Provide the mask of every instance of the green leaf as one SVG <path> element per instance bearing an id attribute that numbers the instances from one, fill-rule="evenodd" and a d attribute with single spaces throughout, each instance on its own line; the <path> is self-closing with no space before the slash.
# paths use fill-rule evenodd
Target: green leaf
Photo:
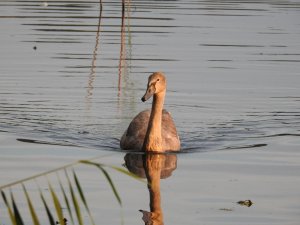
<path id="1" fill-rule="evenodd" d="M 16 221 L 16 224 L 19 225 L 24 225 L 21 215 L 14 199 L 13 193 L 11 192 L 10 191 L 11 197 L 11 199 L 14 213 Z"/>
<path id="2" fill-rule="evenodd" d="M 108 166 L 111 168 L 117 171 L 133 178 L 144 183 L 146 183 L 143 179 L 131 172 L 130 172 L 127 170 L 123 168 L 114 166 Z"/>
<path id="3" fill-rule="evenodd" d="M 109 183 L 116 198 L 119 204 L 122 205 L 122 202 L 120 197 L 114 185 L 112 180 L 106 170 L 104 169 L 102 164 L 95 163 L 90 161 L 84 160 L 79 161 L 84 164 L 88 164 L 93 165 L 99 168 L 102 172 L 106 178 Z"/>
<path id="4" fill-rule="evenodd" d="M 103 173 L 110 185 L 117 200 L 120 205 L 122 205 L 122 202 L 120 197 L 114 185 L 112 180 L 107 172 L 103 167 L 99 165 L 98 167 Z"/>
<path id="5" fill-rule="evenodd" d="M 83 202 L 86 208 L 88 209 L 88 206 L 84 195 L 79 181 L 76 174 L 74 170 L 73 171 L 73 175 L 76 186 L 81 198 L 81 199 Z"/>
<path id="6" fill-rule="evenodd" d="M 81 160 L 79 162 L 84 164 L 93 165 L 97 167 L 102 165 L 98 163 L 97 163 L 87 160 Z"/>
<path id="7" fill-rule="evenodd" d="M 75 210 L 79 225 L 83 225 L 83 221 L 82 219 L 80 207 L 78 201 L 74 192 L 74 190 L 71 183 L 66 171 L 65 171 L 68 182 L 71 195 L 73 203 Z"/>
<path id="8" fill-rule="evenodd" d="M 93 218 L 90 211 L 86 200 L 82 189 L 78 178 L 74 170 L 73 171 L 73 175 L 76 186 L 82 201 L 83 202 L 86 209 L 88 213 L 92 224 L 95 225 Z"/>
<path id="9" fill-rule="evenodd" d="M 66 194 L 60 179 L 59 178 L 59 182 L 64 198 L 68 211 L 69 214 L 71 219 L 72 224 L 74 224 L 73 214 L 71 209 L 70 206 L 69 200 Z"/>
<path id="10" fill-rule="evenodd" d="M 48 181 L 48 184 L 52 198 L 56 211 L 58 218 L 60 224 L 63 225 L 64 223 L 64 219 L 61 205 L 57 196 L 52 187 L 50 183 Z"/>
<path id="11" fill-rule="evenodd" d="M 43 203 L 46 210 L 50 225 L 56 225 L 55 221 L 47 204 L 41 191 L 42 190 L 38 190 L 40 191 L 40 195 Z"/>
<path id="12" fill-rule="evenodd" d="M 2 197 L 5 204 L 7 208 L 11 222 L 13 225 L 17 225 L 16 220 L 16 219 L 10 206 L 8 201 L 7 200 L 5 193 L 1 190 Z"/>
<path id="13" fill-rule="evenodd" d="M 34 225 L 40 225 L 39 221 L 33 206 L 32 203 L 32 202 L 24 184 L 22 184 L 23 190 L 25 194 L 27 201 L 29 209 L 31 214 L 32 220 Z"/>

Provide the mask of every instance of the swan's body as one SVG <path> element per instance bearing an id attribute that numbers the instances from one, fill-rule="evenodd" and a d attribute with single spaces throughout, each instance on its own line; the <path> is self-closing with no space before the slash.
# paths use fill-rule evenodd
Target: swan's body
<path id="1" fill-rule="evenodd" d="M 152 107 L 151 110 L 146 110 L 141 112 L 133 119 L 128 128 L 122 136 L 120 144 L 121 148 L 127 150 L 127 149 L 149 151 L 163 152 L 166 151 L 180 151 L 180 141 L 176 129 L 175 125 L 171 116 L 166 110 L 163 110 L 163 107 L 166 90 L 166 80 L 163 74 L 159 72 L 156 72 L 149 76 L 146 94 L 142 97 L 142 101 L 147 101 L 152 95 L 153 97 Z"/>

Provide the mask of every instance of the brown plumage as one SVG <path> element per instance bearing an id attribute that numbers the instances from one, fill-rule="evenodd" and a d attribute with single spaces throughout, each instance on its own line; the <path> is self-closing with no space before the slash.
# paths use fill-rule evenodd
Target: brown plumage
<path id="1" fill-rule="evenodd" d="M 126 150 L 130 149 L 133 150 L 154 151 L 158 152 L 171 151 L 180 151 L 180 142 L 175 125 L 171 116 L 170 113 L 163 109 L 164 99 L 166 91 L 166 80 L 164 75 L 160 72 L 156 72 L 149 76 L 146 93 L 142 98 L 142 101 L 147 101 L 152 95 L 153 97 L 152 107 L 151 110 L 146 110 L 141 112 L 133 119 L 128 128 L 123 135 L 120 142 L 120 147 Z"/>

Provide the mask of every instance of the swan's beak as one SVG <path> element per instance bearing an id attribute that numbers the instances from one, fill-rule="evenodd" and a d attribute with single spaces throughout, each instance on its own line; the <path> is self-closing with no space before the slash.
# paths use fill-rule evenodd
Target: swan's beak
<path id="1" fill-rule="evenodd" d="M 146 101 L 153 96 L 156 90 L 155 88 L 155 84 L 154 86 L 153 84 L 149 86 L 146 92 L 142 98 L 140 99 L 144 102 Z"/>

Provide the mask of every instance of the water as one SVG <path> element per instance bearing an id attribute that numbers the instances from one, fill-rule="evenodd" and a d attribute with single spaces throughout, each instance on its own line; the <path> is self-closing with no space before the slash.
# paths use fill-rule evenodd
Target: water
<path id="1" fill-rule="evenodd" d="M 0 7 L 0 132 L 14 135 L 11 139 L 1 134 L 0 181 L 2 185 L 81 159 L 103 154 L 98 162 L 117 166 L 126 165 L 139 166 L 144 164 L 136 161 L 141 155 L 133 155 L 131 164 L 128 155 L 119 152 L 119 139 L 134 116 L 139 112 L 151 106 L 150 102 L 142 103 L 140 99 L 145 91 L 148 74 L 155 71 L 164 71 L 167 76 L 168 88 L 165 106 L 172 114 L 182 141 L 182 152 L 191 154 L 170 155 L 173 159 L 166 163 L 173 175 L 161 181 L 161 188 L 154 190 L 162 195 L 161 204 L 165 224 L 299 224 L 299 194 L 300 76 L 300 0 L 228 1 L 201 0 L 143 1 L 130 1 L 122 15 L 121 1 L 103 1 L 103 7 L 101 12 L 99 1 L 66 0 L 62 1 L 33 1 L 1 0 Z M 97 223 L 106 224 L 143 224 L 142 215 L 138 209 L 149 211 L 149 191 L 146 184 L 134 180 L 114 171 L 109 171 L 122 197 L 123 204 L 122 213 L 105 179 L 99 181 L 99 170 L 77 166 L 69 169 L 75 169 L 84 188 L 89 205 Z M 48 196 L 47 178 L 58 191 L 57 173 L 25 182 L 40 218 L 43 222 L 47 220 L 36 185 L 38 183 Z M 11 187 L 26 223 L 31 220 L 21 187 L 17 185 Z M 9 224 L 9 218 L 4 203 L 0 200 L 1 224 Z M 15 142 L 15 137 L 36 140 L 41 143 L 53 143 L 59 146 Z M 250 208 L 239 206 L 235 202 L 250 199 L 255 203 Z M 79 148 L 58 145 L 84 146 Z M 5 192 L 9 195 L 10 189 L 6 188 Z"/>
<path id="2" fill-rule="evenodd" d="M 264 146 L 268 137 L 287 135 L 300 136 L 300 76 L 300 1 L 269 1 L 132 1 L 128 4 L 122 18 L 122 9 L 120 1 L 104 2 L 102 13 L 98 1 L 73 1 L 48 1 L 46 6 L 42 1 L 1 1 L 0 6 L 0 39 L 1 43 L 0 66 L 0 131 L 14 133 L 29 138 L 57 143 L 64 143 L 108 150 L 119 150 L 119 139 L 131 120 L 139 111 L 150 107 L 150 102 L 145 104 L 139 101 L 145 90 L 148 75 L 155 71 L 164 71 L 168 80 L 168 90 L 165 108 L 172 113 L 182 140 L 183 151 L 204 151 L 243 147 L 255 147 Z"/>

